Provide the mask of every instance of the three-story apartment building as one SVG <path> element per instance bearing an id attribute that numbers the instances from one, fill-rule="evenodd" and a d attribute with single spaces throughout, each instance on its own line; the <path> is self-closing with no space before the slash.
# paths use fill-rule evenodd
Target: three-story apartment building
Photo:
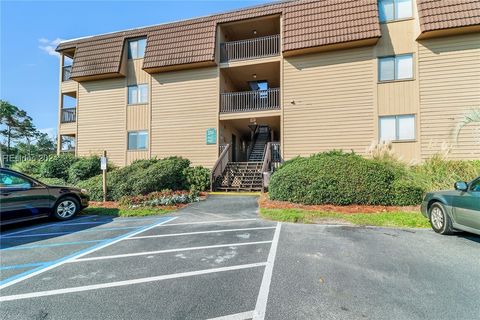
<path id="1" fill-rule="evenodd" d="M 339 148 L 364 155 L 372 144 L 391 140 L 395 152 L 408 161 L 422 161 L 449 146 L 452 159 L 480 158 L 480 150 L 475 126 L 467 127 L 457 139 L 452 135 L 455 125 L 469 109 L 480 106 L 480 0 L 441 1 L 423 0 L 344 0 L 304 1 L 300 0 L 276 3 L 193 19 L 65 41 L 56 50 L 61 53 L 59 127 L 59 152 L 74 152 L 78 155 L 98 154 L 107 149 L 110 160 L 121 167 L 137 159 L 177 155 L 188 158 L 192 163 L 223 171 L 228 162 L 265 162 L 267 153 L 270 162 Z"/>

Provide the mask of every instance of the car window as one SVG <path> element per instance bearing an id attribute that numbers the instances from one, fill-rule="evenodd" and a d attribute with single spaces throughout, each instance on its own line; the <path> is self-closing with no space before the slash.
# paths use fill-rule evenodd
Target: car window
<path id="1" fill-rule="evenodd" d="M 480 179 L 475 180 L 471 185 L 470 188 L 471 191 L 476 191 L 480 192 Z"/>
<path id="2" fill-rule="evenodd" d="M 2 173 L 4 172 L 0 173 L 0 188 L 30 188 L 32 183 L 28 180 L 19 176 L 13 174 L 7 173 Z"/>

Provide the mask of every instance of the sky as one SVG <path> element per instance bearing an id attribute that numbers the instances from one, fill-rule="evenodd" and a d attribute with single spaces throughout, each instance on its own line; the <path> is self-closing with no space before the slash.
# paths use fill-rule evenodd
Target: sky
<path id="1" fill-rule="evenodd" d="M 184 0 L 170 1 L 86 1 L 70 1 L 66 0 L 44 1 L 0 0 L 0 99 L 5 100 L 27 111 L 37 128 L 52 135 L 56 134 L 58 110 L 59 60 L 58 55 L 54 50 L 59 41 L 69 39 L 180 20 L 271 2 L 273 0 L 244 0 L 188 1 Z"/>

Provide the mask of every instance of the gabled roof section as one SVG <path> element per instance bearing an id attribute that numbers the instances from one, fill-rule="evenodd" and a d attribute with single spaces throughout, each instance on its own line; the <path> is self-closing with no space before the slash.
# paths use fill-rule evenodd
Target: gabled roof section
<path id="1" fill-rule="evenodd" d="M 422 33 L 447 29 L 473 26 L 480 25 L 480 0 L 417 0 L 419 18 L 421 31 Z"/>
<path id="2" fill-rule="evenodd" d="M 71 77 L 78 80 L 101 75 L 112 75 L 121 76 L 121 66 L 125 42 L 126 39 L 142 36 L 148 37 L 143 67 L 148 72 L 171 66 L 205 63 L 214 63 L 216 26 L 223 23 L 277 14 L 283 15 L 283 51 L 289 51 L 352 41 L 377 38 L 381 37 L 376 0 L 298 0 L 294 1 L 280 2 L 199 18 L 84 38 L 60 43 L 56 50 L 60 51 L 75 48 L 75 54 Z"/>

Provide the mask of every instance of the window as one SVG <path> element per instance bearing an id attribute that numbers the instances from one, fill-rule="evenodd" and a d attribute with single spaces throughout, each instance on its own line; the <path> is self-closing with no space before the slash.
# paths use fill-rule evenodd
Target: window
<path id="1" fill-rule="evenodd" d="M 398 115 L 396 116 L 386 116 L 380 117 L 379 122 L 380 142 L 391 141 L 396 141 L 415 140 L 415 115 Z"/>
<path id="2" fill-rule="evenodd" d="M 32 187 L 32 183 L 28 180 L 13 174 L 5 172 L 6 173 L 0 173 L 0 188 L 15 188 L 28 189 Z"/>
<path id="3" fill-rule="evenodd" d="M 148 103 L 148 85 L 146 84 L 140 84 L 142 85 L 138 85 L 130 86 L 128 88 L 128 104 L 135 104 Z"/>
<path id="4" fill-rule="evenodd" d="M 75 150 L 75 137 L 73 136 L 62 135 L 61 138 L 61 151 L 66 152 L 76 151 Z"/>
<path id="5" fill-rule="evenodd" d="M 386 57 L 382 57 L 378 58 L 379 77 L 379 81 L 391 81 L 398 80 L 413 79 L 413 54 L 405 54 L 401 55 Z"/>
<path id="6" fill-rule="evenodd" d="M 144 38 L 140 39 L 132 40 L 128 41 L 128 59 L 139 59 L 144 57 L 145 50 L 146 46 L 146 38 Z"/>
<path id="7" fill-rule="evenodd" d="M 138 131 L 134 132 L 129 132 L 128 135 L 128 150 L 147 150 L 147 146 L 148 134 L 146 131 Z"/>
<path id="8" fill-rule="evenodd" d="M 413 9 L 412 0 L 379 0 L 379 8 L 380 22 L 386 22 L 400 20 L 409 18 L 413 17 Z"/>
<path id="9" fill-rule="evenodd" d="M 480 192 L 480 179 L 478 179 L 473 182 L 472 183 L 470 187 L 470 189 L 471 191 Z"/>

